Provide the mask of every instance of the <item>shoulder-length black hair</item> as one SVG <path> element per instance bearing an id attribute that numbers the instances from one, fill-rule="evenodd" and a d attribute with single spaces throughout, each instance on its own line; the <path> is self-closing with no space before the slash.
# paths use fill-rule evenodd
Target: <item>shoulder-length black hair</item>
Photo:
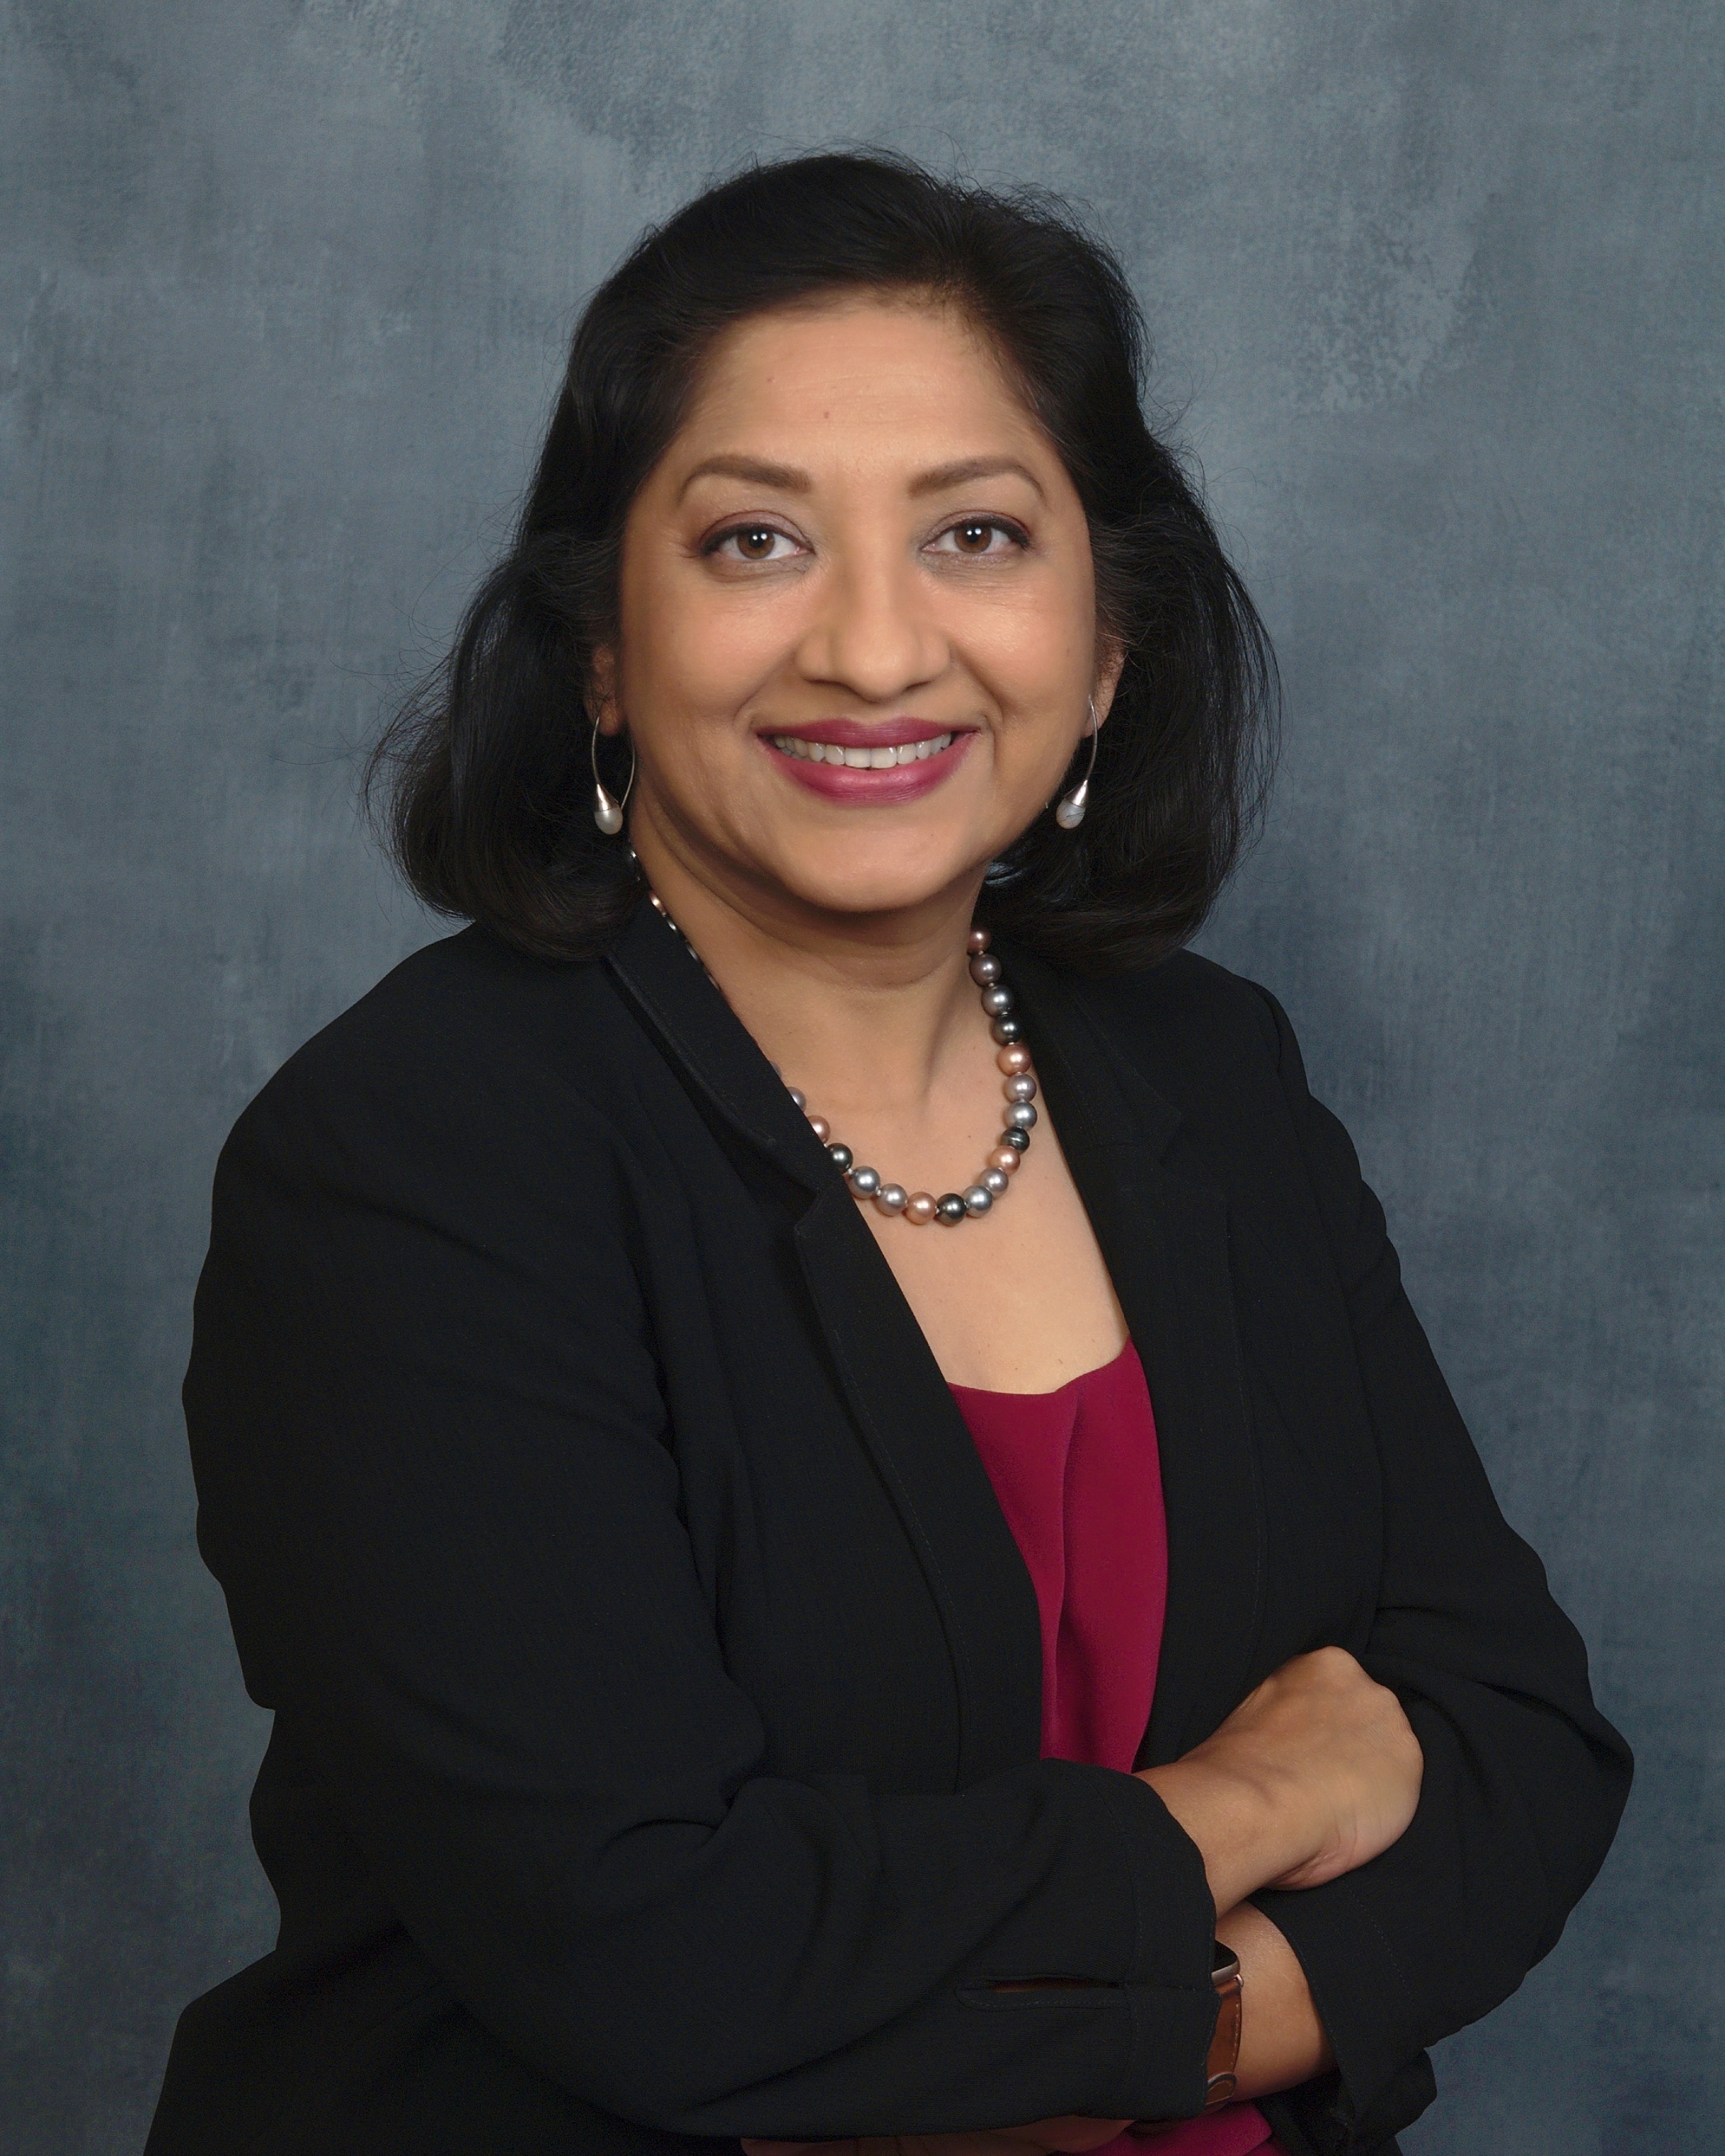
<path id="1" fill-rule="evenodd" d="M 1075 834 L 1044 812 L 989 871 L 978 911 L 992 926 L 1057 962 L 1100 973 L 1148 964 L 1195 932 L 1230 872 L 1260 806 L 1271 759 L 1277 685 L 1266 634 L 1178 455 L 1146 423 L 1140 401 L 1145 345 L 1140 315 L 1119 264 L 1058 200 L 1034 192 L 1003 194 L 937 177 L 906 159 L 880 153 L 816 155 L 752 167 L 704 193 L 642 239 L 582 313 L 548 435 L 511 548 L 471 602 L 451 655 L 398 715 L 372 754 L 367 798 L 383 806 L 392 853 L 411 886 L 434 910 L 480 920 L 520 949 L 553 958 L 592 957 L 617 934 L 644 887 L 627 845 L 594 828 L 585 698 L 593 652 L 614 634 L 621 536 L 632 500 L 675 433 L 704 356 L 721 331 L 764 311 L 845 291 L 922 291 L 960 308 L 991 337 L 1064 461 L 1089 518 L 1101 629 L 1126 653 L 1111 713 L 1098 739 L 1087 819 Z M 620 793 L 627 758 L 610 740 L 598 746 L 608 784 Z"/>

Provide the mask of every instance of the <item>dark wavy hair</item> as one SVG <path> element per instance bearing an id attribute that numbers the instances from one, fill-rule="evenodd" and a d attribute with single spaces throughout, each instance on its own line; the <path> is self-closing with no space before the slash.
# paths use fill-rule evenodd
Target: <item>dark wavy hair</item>
<path id="1" fill-rule="evenodd" d="M 584 701 L 593 652 L 614 634 L 622 531 L 634 495 L 675 435 L 712 341 L 742 319 L 833 293 L 922 292 L 963 310 L 991 339 L 1068 470 L 1089 521 L 1101 629 L 1126 655 L 1109 721 L 1099 735 L 1086 820 L 1070 834 L 1045 810 L 988 870 L 978 911 L 993 927 L 1057 962 L 1100 973 L 1145 965 L 1189 939 L 1206 916 L 1260 811 L 1272 758 L 1278 689 L 1268 637 L 1178 453 L 1150 429 L 1140 403 L 1146 346 L 1141 316 L 1119 264 L 1056 198 L 1029 191 L 1004 194 L 938 177 L 904 158 L 873 153 L 815 155 L 752 167 L 705 192 L 643 239 L 584 308 L 536 475 L 508 552 L 471 601 L 452 653 L 394 717 L 371 757 L 365 788 L 407 882 L 434 910 L 480 921 L 516 947 L 551 958 L 589 958 L 608 946 L 640 898 L 643 881 L 626 844 L 595 829 Z M 601 769 L 620 793 L 628 752 L 602 739 Z"/>

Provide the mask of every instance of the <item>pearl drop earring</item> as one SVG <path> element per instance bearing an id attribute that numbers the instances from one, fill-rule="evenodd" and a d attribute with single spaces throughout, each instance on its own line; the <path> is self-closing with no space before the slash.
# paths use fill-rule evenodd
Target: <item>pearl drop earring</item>
<path id="1" fill-rule="evenodd" d="M 590 742 L 590 760 L 594 783 L 594 821 L 599 830 L 606 835 L 615 835 L 622 830 L 624 820 L 624 809 L 632 788 L 635 772 L 635 752 L 631 740 L 631 768 L 621 802 L 613 797 L 600 779 L 597 765 L 597 743 L 600 730 L 594 722 Z"/>
<path id="2" fill-rule="evenodd" d="M 1060 800 L 1055 811 L 1056 823 L 1064 829 L 1073 830 L 1081 824 L 1087 812 L 1089 783 L 1094 771 L 1099 724 L 1092 699 L 1088 704 L 1091 753 L 1084 778 L 1073 791 Z"/>

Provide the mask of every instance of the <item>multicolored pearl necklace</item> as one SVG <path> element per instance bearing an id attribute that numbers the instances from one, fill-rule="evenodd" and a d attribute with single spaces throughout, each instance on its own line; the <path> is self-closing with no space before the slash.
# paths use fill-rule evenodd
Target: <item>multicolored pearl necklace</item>
<path id="1" fill-rule="evenodd" d="M 926 1191 L 908 1192 L 871 1167 L 855 1165 L 851 1148 L 834 1140 L 826 1118 L 810 1113 L 809 1124 L 859 1201 L 872 1201 L 879 1210 L 919 1226 L 936 1220 L 952 1226 L 986 1214 L 1005 1193 L 1029 1145 L 1031 1131 L 1039 1118 L 1033 1102 L 1038 1091 L 1029 1051 L 1022 1044 L 1022 1022 L 1012 1015 L 1014 996 L 1002 981 L 1000 961 L 988 953 L 989 932 L 978 927 L 968 934 L 969 969 L 999 1048 L 997 1064 L 1004 1075 L 1007 1107 L 999 1140 L 973 1184 L 937 1198 Z M 808 1114 L 805 1095 L 793 1086 L 788 1089 L 796 1106 Z"/>
<path id="2" fill-rule="evenodd" d="M 1004 1075 L 1007 1107 L 999 1142 L 974 1183 L 962 1192 L 950 1192 L 937 1199 L 924 1190 L 908 1194 L 901 1185 L 885 1180 L 875 1168 L 855 1165 L 852 1149 L 832 1138 L 831 1127 L 824 1116 L 809 1113 L 805 1095 L 795 1086 L 787 1087 L 793 1104 L 808 1116 L 810 1127 L 859 1201 L 872 1201 L 880 1212 L 920 1226 L 937 1220 L 950 1226 L 987 1214 L 1006 1190 L 1030 1144 L 1030 1133 L 1039 1117 L 1033 1103 L 1038 1091 L 1029 1050 L 1022 1045 L 1023 1022 L 1012 1014 L 1014 998 L 1002 980 L 1000 962 L 989 953 L 989 931 L 973 927 L 968 934 L 968 968 L 999 1049 L 997 1065 Z M 698 961 L 698 954 L 660 900 L 649 888 L 649 901 Z"/>

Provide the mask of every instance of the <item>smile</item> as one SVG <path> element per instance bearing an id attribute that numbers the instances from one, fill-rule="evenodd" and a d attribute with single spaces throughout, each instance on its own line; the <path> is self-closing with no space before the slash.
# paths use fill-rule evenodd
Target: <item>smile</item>
<path id="1" fill-rule="evenodd" d="M 853 770 L 886 770 L 926 760 L 950 748 L 955 736 L 949 732 L 918 741 L 883 747 L 850 747 L 788 735 L 768 737 L 773 747 L 784 754 L 817 763 L 822 762 Z"/>
<path id="2" fill-rule="evenodd" d="M 890 809 L 905 806 L 936 791 L 967 762 L 967 752 L 978 737 L 976 729 L 957 727 L 936 732 L 927 722 L 901 717 L 869 724 L 851 719 L 824 720 L 805 732 L 762 733 L 757 737 L 778 772 L 800 790 L 837 808 Z"/>

